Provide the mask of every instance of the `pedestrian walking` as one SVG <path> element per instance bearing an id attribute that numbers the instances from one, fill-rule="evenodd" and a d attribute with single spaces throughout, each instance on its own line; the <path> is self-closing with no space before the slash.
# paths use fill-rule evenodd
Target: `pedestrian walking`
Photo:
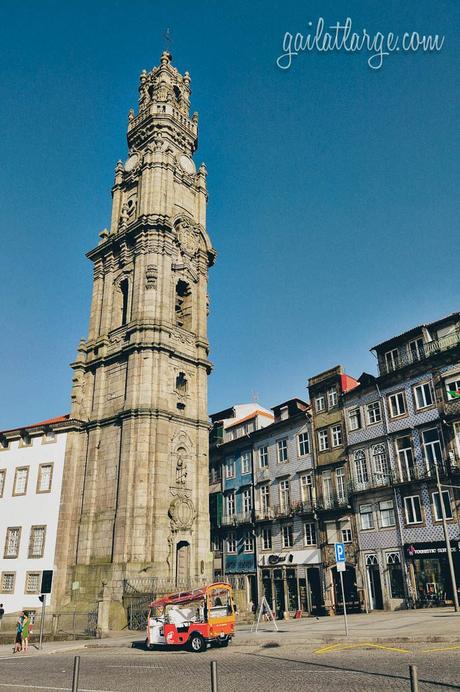
<path id="1" fill-rule="evenodd" d="M 28 652 L 28 642 L 30 630 L 30 620 L 29 615 L 25 611 L 22 626 L 22 630 L 21 634 L 22 640 L 22 652 Z"/>
<path id="2" fill-rule="evenodd" d="M 14 648 L 13 649 L 13 653 L 16 653 L 22 650 L 22 633 L 23 617 L 23 613 L 21 613 L 18 619 L 16 632 Z"/>
<path id="3" fill-rule="evenodd" d="M 4 612 L 4 610 L 3 603 L 0 603 L 0 631 L 2 627 L 2 622 L 5 610 Z"/>

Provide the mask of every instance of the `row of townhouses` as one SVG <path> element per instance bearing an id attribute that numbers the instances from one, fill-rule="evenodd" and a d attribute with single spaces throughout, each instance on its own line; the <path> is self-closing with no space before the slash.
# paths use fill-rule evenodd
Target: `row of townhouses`
<path id="1" fill-rule="evenodd" d="M 250 610 L 265 596 L 279 618 L 289 613 L 333 614 L 342 612 L 343 599 L 334 556 L 334 543 L 343 542 L 346 548 L 345 601 L 349 611 L 396 609 L 453 602 L 453 591 L 442 519 L 444 510 L 457 583 L 460 577 L 460 312 L 434 322 L 416 327 L 372 348 L 377 360 L 377 373 L 351 378 L 340 365 L 308 379 L 309 403 L 296 398 L 267 410 L 256 404 L 238 405 L 213 415 L 210 439 L 210 515 L 215 578 L 225 577 L 233 583 L 241 610 Z"/>

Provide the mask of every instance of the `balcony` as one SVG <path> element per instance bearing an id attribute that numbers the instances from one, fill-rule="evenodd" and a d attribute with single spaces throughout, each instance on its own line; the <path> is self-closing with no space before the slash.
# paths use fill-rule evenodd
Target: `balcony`
<path id="1" fill-rule="evenodd" d="M 221 525 L 224 526 L 233 526 L 243 524 L 250 524 L 253 520 L 251 511 L 249 512 L 243 512 L 231 514 L 226 514 L 222 516 Z"/>
<path id="2" fill-rule="evenodd" d="M 317 503 L 316 510 L 320 512 L 323 511 L 335 510 L 339 510 L 348 507 L 349 503 L 348 493 L 345 494 L 345 496 L 340 496 L 335 493 L 327 498 L 320 498 Z"/>
<path id="3" fill-rule="evenodd" d="M 392 484 L 396 485 L 418 481 L 429 480 L 436 481 L 436 470 L 433 464 L 428 465 L 424 464 L 420 464 L 404 468 L 397 468 L 392 471 Z M 437 464 L 440 478 L 444 478 L 449 475 L 449 465 L 443 461 Z"/>
<path id="4" fill-rule="evenodd" d="M 285 506 L 277 505 L 272 505 L 272 506 L 260 509 L 256 509 L 255 516 L 256 521 L 268 521 L 276 518 L 291 517 L 297 514 L 310 514 L 314 512 L 314 506 L 313 501 L 299 501 L 295 502 L 292 502 Z"/>
<path id="5" fill-rule="evenodd" d="M 383 357 L 379 357 L 379 369 L 380 375 L 386 375 L 418 362 L 424 361 L 438 354 L 456 347 L 460 345 L 460 329 L 439 339 L 424 343 L 422 348 L 418 349 L 417 353 L 404 351 L 400 351 L 397 358 L 391 364 L 386 362 Z"/>
<path id="6" fill-rule="evenodd" d="M 371 489 L 377 489 L 383 487 L 387 487 L 392 485 L 392 476 L 390 472 L 386 474 L 372 474 L 364 481 L 359 481 L 356 479 L 352 479 L 349 484 L 351 493 L 357 493 Z"/>

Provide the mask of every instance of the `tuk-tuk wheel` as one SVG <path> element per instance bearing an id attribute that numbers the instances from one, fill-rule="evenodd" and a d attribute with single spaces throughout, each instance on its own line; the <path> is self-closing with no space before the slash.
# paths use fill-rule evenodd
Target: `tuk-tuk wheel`
<path id="1" fill-rule="evenodd" d="M 226 647 L 229 645 L 230 639 L 227 635 L 226 637 L 217 639 L 216 642 L 217 646 L 222 647 Z"/>
<path id="2" fill-rule="evenodd" d="M 193 633 L 190 638 L 188 644 L 189 642 L 189 647 L 191 651 L 197 653 L 202 652 L 206 650 L 206 642 L 202 635 L 198 633 Z"/>

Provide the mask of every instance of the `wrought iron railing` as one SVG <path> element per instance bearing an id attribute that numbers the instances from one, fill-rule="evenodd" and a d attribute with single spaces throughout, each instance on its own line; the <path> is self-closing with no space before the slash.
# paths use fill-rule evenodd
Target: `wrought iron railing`
<path id="1" fill-rule="evenodd" d="M 222 516 L 221 525 L 226 526 L 251 523 L 253 520 L 253 516 L 251 511 L 247 512 L 242 512 L 231 514 L 225 514 Z"/>

